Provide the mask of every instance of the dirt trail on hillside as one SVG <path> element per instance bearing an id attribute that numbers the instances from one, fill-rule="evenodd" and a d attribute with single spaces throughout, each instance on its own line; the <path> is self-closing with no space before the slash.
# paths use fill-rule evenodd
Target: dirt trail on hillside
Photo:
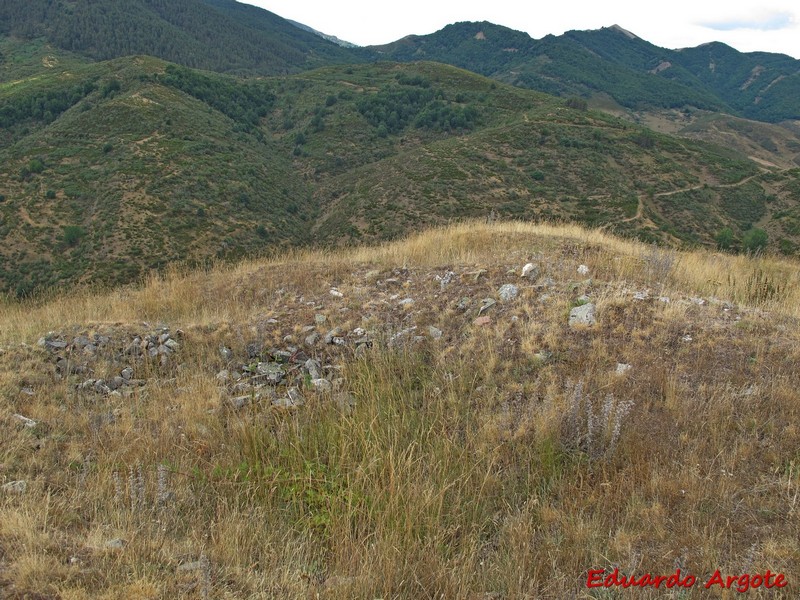
<path id="1" fill-rule="evenodd" d="M 704 188 L 708 184 L 699 184 L 693 186 L 654 194 L 653 197 L 664 197 L 697 190 Z M 625 223 L 643 218 L 644 205 L 647 194 L 640 194 L 638 197 L 638 204 L 636 214 L 628 218 L 623 219 L 618 223 Z M 758 173 L 754 174 L 734 183 L 728 184 L 719 184 L 713 187 L 720 188 L 732 188 L 739 187 L 762 175 L 768 171 L 763 169 Z M 611 223 L 604 225 L 601 229 L 607 228 Z"/>

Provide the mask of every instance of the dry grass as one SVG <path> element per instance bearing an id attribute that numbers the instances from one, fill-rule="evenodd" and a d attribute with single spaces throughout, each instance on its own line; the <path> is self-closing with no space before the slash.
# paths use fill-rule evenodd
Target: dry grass
<path id="1" fill-rule="evenodd" d="M 782 572 L 791 584 L 769 597 L 796 598 L 799 580 L 800 390 L 797 263 L 781 260 L 659 250 L 577 227 L 512 223 L 458 225 L 376 248 L 300 253 L 277 260 L 156 276 L 138 287 L 97 294 L 87 290 L 36 304 L 5 304 L 0 315 L 0 483 L 26 480 L 25 494 L 0 493 L 0 594 L 6 597 L 77 598 L 700 598 L 710 594 L 699 584 L 682 595 L 662 590 L 592 593 L 585 584 L 592 567 L 670 575 L 678 564 L 704 582 L 711 573 Z M 219 345 L 230 347 L 241 365 L 250 339 L 275 348 L 300 344 L 315 314 L 327 315 L 326 328 L 375 330 L 373 349 L 355 354 L 352 344 L 307 348 L 356 402 L 352 409 L 326 394 L 305 390 L 305 405 L 294 411 L 279 411 L 259 399 L 236 411 L 215 374 L 232 363 L 219 354 Z M 95 376 L 111 377 L 129 362 L 146 384 L 127 396 L 92 394 L 75 388 L 88 374 L 57 377 L 53 354 L 35 344 L 50 329 L 68 338 L 84 331 L 127 337 L 162 326 L 184 330 L 177 359 L 163 367 L 108 351 L 91 364 Z M 481 301 L 509 281 L 520 285 L 520 296 L 489 309 L 490 325 L 472 325 Z M 566 315 L 584 292 L 597 304 L 596 326 L 569 328 Z M 537 261 L 551 286 L 540 289 L 518 276 L 527 261 Z M 425 340 L 389 348 L 381 340 L 414 325 Z M 12 415 L 18 413 L 40 422 L 30 429 Z M 430 324 L 443 330 L 439 341 L 425 334 Z M 578 264 L 588 265 L 592 281 L 576 273 Z M 630 372 L 616 375 L 616 363 L 632 364 Z M 456 306 L 463 296 L 473 300 L 466 312 Z M 456 273 L 445 287 L 433 276 Z"/>

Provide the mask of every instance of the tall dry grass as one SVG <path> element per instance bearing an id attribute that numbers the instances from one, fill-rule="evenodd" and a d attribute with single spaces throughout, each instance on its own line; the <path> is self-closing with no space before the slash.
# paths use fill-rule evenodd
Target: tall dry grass
<path id="1" fill-rule="evenodd" d="M 4 303 L 0 317 L 3 352 L 0 356 L 0 480 L 27 480 L 25 494 L 0 494 L 0 595 L 60 598 L 551 598 L 627 597 L 620 591 L 593 595 L 584 583 L 591 567 L 670 575 L 678 564 L 701 579 L 720 568 L 725 574 L 770 570 L 786 574 L 791 586 L 769 597 L 795 598 L 800 575 L 798 487 L 800 483 L 800 386 L 796 264 L 787 260 L 661 250 L 570 225 L 461 224 L 376 248 L 297 253 L 279 260 L 220 265 L 203 272 L 172 271 L 129 288 L 98 294 L 83 290 L 44 302 Z M 336 364 L 353 406 L 307 388 L 305 406 L 295 411 L 275 411 L 265 400 L 234 411 L 214 375 L 226 365 L 217 347 L 235 346 L 261 321 L 274 315 L 291 333 L 321 309 L 336 323 L 361 324 L 350 312 L 376 311 L 374 272 L 412 282 L 402 292 L 417 297 L 418 310 L 372 316 L 437 325 L 447 332 L 443 340 L 389 348 L 379 340 L 368 353 L 320 357 Z M 49 380 L 46 353 L 34 344 L 44 332 L 105 326 L 141 331 L 144 323 L 185 329 L 179 367 L 135 366 L 149 384 L 126 399 L 78 393 L 72 380 Z M 533 257 L 555 282 L 547 291 L 524 287 L 517 302 L 493 308 L 491 325 L 479 328 L 451 305 L 462 295 L 485 297 Z M 584 291 L 598 304 L 598 326 L 570 329 L 565 322 L 570 308 Z M 642 589 L 636 598 L 709 597 L 700 585 L 682 595 Z M 430 275 L 452 269 L 460 275 L 452 290 L 442 288 Z M 631 300 L 633 290 L 671 297 L 671 303 Z M 332 285 L 346 293 L 342 305 L 326 305 Z M 11 417 L 17 412 L 41 423 L 29 429 Z M 592 283 L 575 273 L 578 263 L 589 266 Z M 633 364 L 630 373 L 616 375 L 617 362 Z M 110 357 L 95 369 L 119 369 Z"/>

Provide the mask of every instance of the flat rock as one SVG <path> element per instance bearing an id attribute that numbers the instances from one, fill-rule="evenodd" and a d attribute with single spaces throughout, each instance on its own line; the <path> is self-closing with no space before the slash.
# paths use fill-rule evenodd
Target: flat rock
<path id="1" fill-rule="evenodd" d="M 592 326 L 596 323 L 595 312 L 595 305 L 592 303 L 588 303 L 581 306 L 575 307 L 570 311 L 569 318 L 569 326 L 582 325 Z"/>
<path id="2" fill-rule="evenodd" d="M 0 486 L 0 488 L 3 492 L 7 493 L 24 494 L 27 489 L 27 482 L 24 480 L 16 480 L 18 481 L 13 481 Z"/>
<path id="3" fill-rule="evenodd" d="M 475 319 L 474 318 L 473 324 L 477 326 L 485 326 L 491 324 L 492 320 L 491 317 L 487 316 L 480 316 Z"/>

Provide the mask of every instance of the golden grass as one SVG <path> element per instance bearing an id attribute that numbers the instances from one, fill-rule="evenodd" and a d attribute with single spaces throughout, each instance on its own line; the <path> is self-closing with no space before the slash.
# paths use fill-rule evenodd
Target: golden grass
<path id="1" fill-rule="evenodd" d="M 662 250 L 570 225 L 471 224 L 438 229 L 375 248 L 298 252 L 285 257 L 154 276 L 139 286 L 100 293 L 84 290 L 46 301 L 4 304 L 0 318 L 0 482 L 27 480 L 26 494 L 0 493 L 0 596 L 19 597 L 36 592 L 48 598 L 627 598 L 617 589 L 603 596 L 585 586 L 591 568 L 670 575 L 678 564 L 702 580 L 719 567 L 725 574 L 783 572 L 791 585 L 769 597 L 795 598 L 800 579 L 800 396 L 797 263 L 785 260 Z M 233 349 L 241 366 L 249 339 L 278 347 L 299 341 L 321 311 L 329 327 L 378 329 L 373 349 L 356 357 L 351 347 L 315 347 L 320 362 L 338 367 L 339 390 L 353 394 L 354 408 L 306 388 L 304 406 L 294 411 L 275 410 L 263 399 L 235 411 L 215 374 L 227 364 L 217 349 L 223 344 Z M 84 375 L 55 379 L 52 355 L 34 344 L 45 332 L 101 331 L 124 337 L 163 326 L 184 330 L 178 361 L 165 367 L 132 361 L 137 376 L 148 381 L 126 398 L 76 391 Z M 506 282 L 520 283 L 520 297 L 489 310 L 490 325 L 472 325 L 481 300 Z M 443 329 L 444 337 L 390 350 L 381 337 L 413 325 L 423 336 L 429 324 Z M 583 292 L 598 304 L 595 327 L 569 328 L 566 315 Z M 520 281 L 519 270 L 532 259 L 554 283 L 544 290 Z M 129 359 L 108 353 L 92 364 L 96 376 L 113 376 Z M 615 405 L 633 402 L 615 434 Z M 17 412 L 42 423 L 31 430 L 11 417 Z M 458 276 L 445 288 L 432 276 L 449 270 Z M 664 589 L 637 590 L 635 597 L 666 598 Z M 678 598 L 708 597 L 701 584 Z M 474 302 L 466 314 L 454 306 L 465 295 Z M 624 376 L 614 373 L 620 361 L 634 366 Z M 592 282 L 576 272 L 579 263 L 588 265 Z M 652 298 L 635 302 L 632 292 L 647 290 Z M 396 306 L 403 296 L 416 299 L 412 306 Z M 345 298 L 329 296 L 335 285 Z"/>

